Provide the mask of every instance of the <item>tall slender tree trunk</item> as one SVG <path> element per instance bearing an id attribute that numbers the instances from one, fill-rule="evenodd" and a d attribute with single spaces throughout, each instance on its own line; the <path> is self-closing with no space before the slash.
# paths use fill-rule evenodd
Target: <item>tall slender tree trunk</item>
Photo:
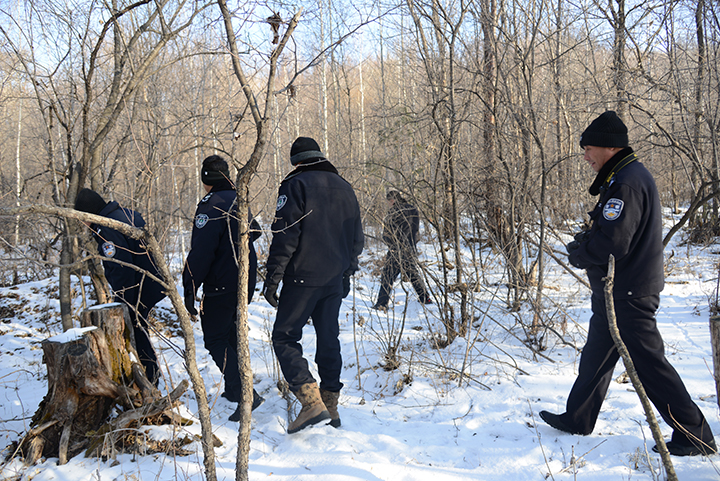
<path id="1" fill-rule="evenodd" d="M 240 63 L 236 36 L 233 28 L 232 17 L 225 0 L 217 0 L 223 17 L 228 46 L 230 50 L 233 72 L 239 83 L 246 99 L 255 127 L 256 136 L 254 148 L 247 163 L 238 168 L 236 182 L 238 210 L 238 275 L 237 334 L 238 340 L 237 351 L 242 390 L 241 417 L 238 435 L 238 445 L 236 463 L 236 481 L 247 481 L 249 477 L 249 459 L 253 390 L 253 380 L 249 346 L 247 300 L 249 264 L 249 240 L 247 212 L 249 211 L 249 193 L 248 188 L 250 181 L 265 153 L 270 140 L 270 131 L 273 124 L 272 116 L 275 99 L 275 86 L 278 60 L 297 25 L 300 13 L 296 13 L 290 21 L 282 38 L 270 55 L 265 90 L 264 106 L 265 110 L 261 112 L 250 82 L 246 76 Z M 236 158 L 232 157 L 233 162 L 237 164 Z M 242 136 L 235 136 L 236 141 Z"/>
<path id="2" fill-rule="evenodd" d="M 626 21 L 625 0 L 616 0 L 617 10 L 613 13 L 615 14 L 614 23 L 613 64 L 614 85 L 616 97 L 616 109 L 619 117 L 623 119 L 627 117 L 629 101 L 627 90 L 627 75 L 625 65 L 626 29 Z"/>
<path id="3" fill-rule="evenodd" d="M 480 4 L 480 17 L 483 34 L 482 82 L 481 87 L 484 102 L 483 113 L 482 146 L 482 166 L 483 174 L 480 189 L 480 194 L 484 200 L 484 204 L 487 227 L 498 246 L 504 244 L 504 214 L 502 198 L 502 193 L 499 188 L 497 168 L 497 158 L 495 134 L 496 130 L 496 120 L 495 115 L 497 71 L 496 44 L 497 4 L 495 0 L 482 0 Z"/>
<path id="4" fill-rule="evenodd" d="M 237 248 L 239 263 L 238 294 L 237 309 L 238 365 L 243 392 L 242 413 L 238 436 L 238 442 L 236 476 L 236 481 L 247 481 L 249 470 L 249 459 L 253 390 L 253 378 L 250 358 L 248 328 L 248 297 L 249 269 L 249 225 L 247 215 L 249 208 L 249 184 L 250 176 L 242 176 L 239 172 L 237 181 L 238 217 L 238 227 L 239 231 Z"/>
<path id="5" fill-rule="evenodd" d="M 468 290 L 464 283 L 463 273 L 464 265 L 462 254 L 460 214 L 458 201 L 456 163 L 457 149 L 457 132 L 458 128 L 456 114 L 458 107 L 455 92 L 456 92 L 454 62 L 455 58 L 454 41 L 449 46 L 450 59 L 447 71 L 448 79 L 448 92 L 450 111 L 448 117 L 447 147 L 448 151 L 448 165 L 452 221 L 456 271 L 456 283 L 460 291 L 460 306 L 459 335 L 465 335 L 469 323 L 468 308 Z"/>
<path id="6" fill-rule="evenodd" d="M 694 99 L 693 142 L 695 152 L 698 157 L 698 163 L 702 160 L 705 155 L 703 147 L 705 142 L 701 141 L 702 133 L 702 126 L 704 122 L 704 97 L 707 57 L 704 27 L 706 5 L 704 0 L 697 0 L 695 11 L 695 20 L 697 47 L 697 64 Z M 720 166 L 717 153 L 712 156 L 712 171 L 714 179 L 720 179 Z M 717 198 L 712 200 L 713 218 L 718 220 L 718 205 Z M 715 193 L 718 194 L 718 187 L 715 183 L 712 188 Z M 713 131 L 710 135 L 716 135 Z"/>
<path id="7" fill-rule="evenodd" d="M 20 161 L 20 154 L 22 127 L 22 112 L 23 102 L 22 104 L 22 97 L 19 101 L 17 131 L 15 168 L 16 172 L 16 207 L 20 206 L 21 189 L 22 187 Z M 19 234 L 20 216 L 16 216 L 14 230 L 14 244 L 15 248 L 19 248 Z"/>
<path id="8" fill-rule="evenodd" d="M 322 150 L 327 157 L 329 148 L 328 131 L 327 80 L 327 56 L 323 52 L 321 59 L 320 97 L 320 113 L 322 137 Z M 319 0 L 320 6 L 320 50 L 324 51 L 326 46 L 325 39 L 325 5 L 324 0 Z"/>
<path id="9" fill-rule="evenodd" d="M 361 59 L 359 63 L 359 81 L 360 99 L 359 99 L 361 138 L 361 153 L 360 158 L 363 166 L 367 165 L 367 138 L 366 133 L 365 110 L 365 88 L 363 78 L 363 69 L 364 59 Z"/>
<path id="10" fill-rule="evenodd" d="M 381 124 L 383 131 L 387 131 L 388 126 L 387 121 L 386 76 L 386 71 L 384 53 L 385 48 L 384 41 L 384 15 L 379 15 L 378 26 L 378 30 L 379 40 L 378 44 L 379 52 L 378 51 L 380 65 L 381 101 L 381 110 L 382 114 L 381 119 Z M 385 163 L 388 161 L 388 147 L 386 142 L 382 142 L 382 158 Z M 388 169 L 384 169 L 383 174 L 383 180 L 389 180 L 389 173 Z M 382 7 L 378 4 L 378 11 Z"/>

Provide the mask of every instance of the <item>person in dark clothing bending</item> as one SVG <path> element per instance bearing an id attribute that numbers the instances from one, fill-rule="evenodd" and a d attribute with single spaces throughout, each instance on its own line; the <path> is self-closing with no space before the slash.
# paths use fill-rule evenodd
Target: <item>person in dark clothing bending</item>
<path id="1" fill-rule="evenodd" d="M 433 304 L 426 290 L 424 282 L 419 272 L 416 245 L 418 241 L 419 223 L 419 215 L 418 210 L 404 199 L 398 191 L 390 190 L 387 194 L 387 200 L 390 204 L 390 208 L 384 220 L 383 241 L 388 247 L 388 252 L 385 257 L 381 279 L 381 286 L 377 301 L 372 309 L 384 311 L 388 310 L 388 305 L 393 284 L 399 275 L 409 278 L 422 304 Z"/>
<path id="2" fill-rule="evenodd" d="M 128 306 L 132 322 L 137 352 L 149 380 L 157 386 L 159 379 L 159 368 L 156 354 L 152 346 L 147 330 L 149 329 L 148 316 L 153 307 L 166 296 L 161 285 L 148 277 L 142 272 L 112 261 L 117 260 L 139 267 L 157 278 L 161 277 L 154 261 L 142 242 L 125 235 L 113 229 L 95 224 L 89 226 L 97 243 L 99 252 L 103 257 L 103 265 L 106 277 L 112 289 L 115 301 L 124 303 Z M 96 192 L 85 187 L 77 194 L 74 209 L 95 214 L 122 222 L 135 227 L 141 228 L 145 226 L 145 222 L 141 215 L 133 210 L 121 207 L 117 202 L 107 202 Z"/>
<path id="3" fill-rule="evenodd" d="M 238 367 L 237 348 L 237 296 L 238 280 L 237 239 L 238 233 L 236 191 L 229 177 L 228 163 L 218 155 L 211 155 L 203 161 L 201 173 L 202 184 L 207 194 L 199 203 L 195 213 L 190 250 L 183 271 L 183 281 L 185 305 L 190 315 L 197 315 L 195 304 L 196 293 L 202 284 L 204 293 L 200 314 L 205 346 L 225 378 L 225 392 L 221 395 L 232 402 L 240 403 L 242 399 L 242 386 Z M 251 223 L 249 263 L 248 302 L 252 300 L 256 282 L 257 259 L 253 241 L 259 237 L 259 226 L 250 215 Z M 265 400 L 253 389 L 253 411 Z M 236 411 L 230 417 L 230 421 L 240 421 L 242 405 L 238 404 Z"/>
<path id="4" fill-rule="evenodd" d="M 287 427 L 290 434 L 328 419 L 335 428 L 341 426 L 337 408 L 340 390 L 344 386 L 340 380 L 342 361 L 340 349 L 338 316 L 342 301 L 350 292 L 350 278 L 358 269 L 358 259 L 364 243 L 359 206 L 351 185 L 342 178 L 320 150 L 314 139 L 300 136 L 292 145 L 290 162 L 296 167 L 281 183 L 276 208 L 275 220 L 272 225 L 273 237 L 269 252 L 263 294 L 271 305 L 278 308 L 272 334 L 273 346 L 289 388 L 300 401 L 302 408 L 296 419 Z M 303 328 L 311 316 L 317 337 L 317 350 L 315 359 L 320 377 L 319 388 L 304 359 L 300 342 Z M 283 285 L 279 298 L 276 292 L 281 281 Z"/>
<path id="5" fill-rule="evenodd" d="M 586 270 L 592 289 L 592 311 L 586 344 L 581 353 L 578 376 L 569 394 L 565 413 L 557 415 L 544 410 L 539 413 L 542 419 L 555 429 L 574 434 L 588 435 L 593 430 L 619 356 L 610 333 L 605 303 L 604 284 L 610 253 L 616 258 L 615 285 L 613 295 L 618 327 L 649 398 L 667 424 L 673 428 L 672 439 L 666 444 L 670 453 L 679 456 L 711 454 L 717 451 L 713 435 L 704 415 L 692 400 L 678 374 L 665 357 L 662 337 L 658 331 L 655 316 L 659 303 L 659 294 L 664 286 L 661 204 L 653 178 L 628 145 L 627 128 L 614 111 L 607 111 L 594 120 L 581 136 L 580 144 L 585 150 L 584 158 L 598 175 L 590 188 L 590 194 L 601 196 L 591 215 L 592 227 L 567 245 L 570 263 L 575 267 Z"/>

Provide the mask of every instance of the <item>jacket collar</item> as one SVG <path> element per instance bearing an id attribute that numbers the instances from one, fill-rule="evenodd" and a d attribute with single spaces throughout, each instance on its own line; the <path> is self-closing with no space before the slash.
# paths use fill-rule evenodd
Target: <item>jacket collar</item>
<path id="1" fill-rule="evenodd" d="M 597 174 L 595 179 L 589 189 L 590 194 L 594 196 L 599 195 L 602 187 L 606 186 L 617 172 L 631 162 L 637 159 L 632 148 L 628 147 L 617 153 L 605 163 Z"/>
<path id="2" fill-rule="evenodd" d="M 297 165 L 295 169 L 288 174 L 283 181 L 283 182 L 303 172 L 314 171 L 321 171 L 333 173 L 339 175 L 339 173 L 335 167 L 326 159 L 322 159 L 318 161 L 305 164 L 301 164 Z"/>
<path id="3" fill-rule="evenodd" d="M 223 180 L 212 186 L 210 193 L 211 193 L 228 190 L 235 190 L 235 189 L 232 183 L 228 180 Z"/>

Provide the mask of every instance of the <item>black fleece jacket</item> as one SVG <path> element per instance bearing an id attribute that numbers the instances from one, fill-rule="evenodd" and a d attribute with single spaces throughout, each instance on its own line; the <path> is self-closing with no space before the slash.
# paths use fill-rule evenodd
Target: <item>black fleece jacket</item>
<path id="1" fill-rule="evenodd" d="M 272 225 L 273 237 L 267 261 L 266 285 L 278 285 L 280 281 L 296 285 L 317 287 L 331 285 L 342 280 L 343 275 L 348 276 L 358 270 L 358 257 L 362 250 L 364 242 L 359 206 L 351 185 L 341 177 L 329 161 L 323 160 L 300 165 L 283 180 L 279 189 L 275 220 Z"/>

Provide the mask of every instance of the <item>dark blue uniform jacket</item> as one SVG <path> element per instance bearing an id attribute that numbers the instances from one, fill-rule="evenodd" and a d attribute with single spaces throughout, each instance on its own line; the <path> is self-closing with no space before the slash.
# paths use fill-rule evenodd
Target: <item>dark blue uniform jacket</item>
<path id="1" fill-rule="evenodd" d="M 137 304 L 140 287 L 142 282 L 141 303 L 147 307 L 152 307 L 166 296 L 160 284 L 146 277 L 143 280 L 144 274 L 134 269 L 119 264 L 110 260 L 103 260 L 105 275 L 113 290 L 116 300 L 123 300 L 133 307 Z M 116 259 L 143 269 L 157 277 L 161 278 L 154 261 L 148 253 L 144 244 L 113 229 L 93 224 L 91 226 L 101 255 L 106 259 Z M 101 211 L 99 215 L 125 223 L 135 227 L 141 228 L 145 226 L 145 222 L 140 214 L 130 209 L 120 207 L 118 203 L 114 201 L 108 203 Z"/>
<path id="2" fill-rule="evenodd" d="M 343 275 L 349 276 L 358 270 L 358 257 L 362 250 L 364 242 L 359 206 L 351 185 L 341 177 L 329 161 L 299 166 L 284 179 L 280 186 L 274 222 L 272 226 L 273 237 L 268 256 L 266 285 L 278 285 L 281 280 L 286 284 L 315 287 L 327 286 L 341 282 Z"/>
<path id="3" fill-rule="evenodd" d="M 579 248 L 570 254 L 570 261 L 574 266 L 586 269 L 594 296 L 602 296 L 609 255 L 613 254 L 616 262 L 614 296 L 618 299 L 629 299 L 658 294 L 664 286 L 661 204 L 653 177 L 639 161 L 633 160 L 620 169 L 608 180 L 604 182 L 605 187 L 600 189 L 600 199 L 594 210 L 589 213 L 592 223 L 588 239 L 580 244 Z M 631 148 L 626 148 L 608 161 L 608 165 L 619 165 L 635 156 Z"/>
<path id="4" fill-rule="evenodd" d="M 210 296 L 236 292 L 238 287 L 237 236 L 238 230 L 236 192 L 229 184 L 214 187 L 199 203 L 196 210 L 192 232 L 191 247 L 187 257 L 183 273 L 183 284 L 185 295 L 190 292 L 195 293 L 202 284 L 205 296 Z M 252 241 L 260 236 L 258 223 L 253 220 L 251 224 L 249 266 L 249 299 L 255 288 L 257 259 Z"/>

